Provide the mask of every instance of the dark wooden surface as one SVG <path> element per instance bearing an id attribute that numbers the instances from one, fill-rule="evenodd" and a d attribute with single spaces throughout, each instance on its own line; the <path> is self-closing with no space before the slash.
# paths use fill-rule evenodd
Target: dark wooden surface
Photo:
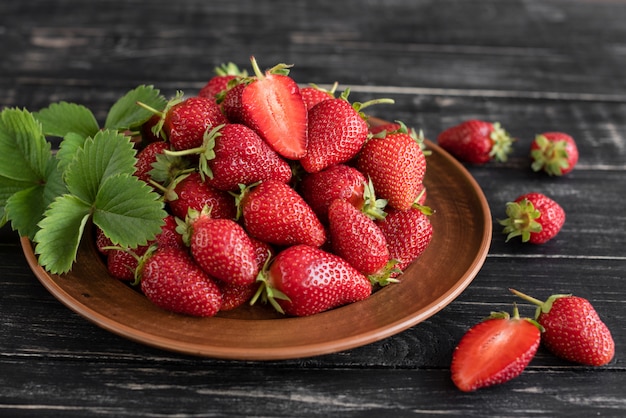
<path id="1" fill-rule="evenodd" d="M 34 111 L 60 99 L 87 105 L 101 121 L 114 100 L 138 84 L 154 84 L 169 96 L 179 89 L 193 93 L 211 77 L 213 67 L 228 60 L 246 66 L 253 53 L 264 67 L 283 62 L 296 64 L 291 74 L 301 83 L 340 84 L 340 88 L 351 87 L 355 101 L 390 96 L 397 104 L 376 107 L 376 117 L 400 119 L 434 139 L 441 130 L 471 117 L 500 122 L 519 139 L 508 163 L 468 168 L 486 193 L 494 219 L 494 234 L 488 258 L 474 281 L 456 300 L 432 318 L 391 338 L 349 351 L 298 360 L 263 362 L 224 361 L 179 355 L 137 344 L 106 332 L 64 307 L 43 288 L 26 264 L 16 234 L 6 227 L 0 230 L 0 416 L 138 416 L 152 417 L 267 416 L 544 416 L 624 416 L 626 412 L 626 331 L 626 220 L 623 197 L 626 190 L 626 2 L 605 0 L 519 0 L 461 1 L 455 0 L 229 1 L 125 1 L 32 0 L 0 2 L 0 107 L 24 107 Z M 512 286 L 543 298 L 554 292 L 570 292 L 590 299 L 613 333 L 617 348 L 614 361 L 602 368 L 583 367 L 560 360 L 541 349 L 523 375 L 507 384 L 466 394 L 455 389 L 448 373 L 452 350 L 465 331 L 492 310 L 509 309 L 515 299 L 506 289 Z M 558 238 L 540 247 L 505 241 L 496 220 L 504 214 L 504 203 L 530 190 L 545 192 L 561 203 L 569 216 Z M 582 157 L 575 171 L 565 178 L 552 178 L 530 172 L 527 153 L 533 135 L 547 130 L 563 130 L 577 138 Z M 522 312 L 530 315 L 534 309 L 522 303 Z"/>

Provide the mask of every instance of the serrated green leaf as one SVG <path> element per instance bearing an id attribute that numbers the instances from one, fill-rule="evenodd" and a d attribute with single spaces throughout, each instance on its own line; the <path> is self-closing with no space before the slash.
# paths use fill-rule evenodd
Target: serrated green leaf
<path id="1" fill-rule="evenodd" d="M 64 171 L 71 162 L 79 149 L 82 149 L 86 138 L 79 134 L 71 132 L 67 134 L 63 139 L 56 154 L 60 170 Z"/>
<path id="2" fill-rule="evenodd" d="M 34 237 L 35 247 L 35 252 L 38 256 L 39 264 L 51 273 L 56 274 L 64 273 L 70 270 L 76 258 L 78 247 L 91 211 L 91 206 L 87 203 L 74 196 L 66 194 L 55 199 L 49 207 L 39 225 L 41 227 Z"/>
<path id="3" fill-rule="evenodd" d="M 13 190 L 12 195 L 6 199 L 5 214 L 7 218 L 11 223 L 13 229 L 18 231 L 19 235 L 27 237 L 32 240 L 39 228 L 38 224 L 42 219 L 46 210 L 51 203 L 55 199 L 66 192 L 65 184 L 62 180 L 61 174 L 56 167 L 56 161 L 51 158 L 49 162 L 49 166 L 45 176 L 46 181 L 26 188 L 24 183 L 21 184 L 21 190 L 15 192 L 15 188 L 20 185 L 17 183 L 6 183 L 4 187 L 0 186 L 2 193 L 9 193 Z"/>
<path id="4" fill-rule="evenodd" d="M 113 242 L 121 246 L 134 248 L 140 245 L 145 245 L 160 232 L 167 214 L 164 209 L 164 205 L 159 196 L 152 188 L 135 176 L 123 174 L 107 178 L 102 184 L 95 202 L 95 208 L 93 216 L 93 222 L 102 229 Z"/>
<path id="5" fill-rule="evenodd" d="M 25 110 L 13 109 L 5 109 L 0 114 L 0 175 L 14 180 L 35 183 L 45 180 L 45 175 L 51 155 L 50 144 L 45 139 L 39 122 L 35 120 L 32 114 Z"/>
<path id="6" fill-rule="evenodd" d="M 135 170 L 135 151 L 129 138 L 114 131 L 106 130 L 98 132 L 93 138 L 88 138 L 81 149 L 77 150 L 73 159 L 64 172 L 68 189 L 72 194 L 87 202 L 94 203 L 100 186 L 109 176 L 121 174 L 132 174 Z"/>
<path id="7" fill-rule="evenodd" d="M 154 113 L 138 105 L 137 102 L 143 103 L 155 109 L 160 110 L 164 109 L 168 100 L 162 96 L 159 91 L 152 86 L 141 85 L 127 93 L 114 104 L 110 109 L 107 116 L 104 127 L 107 129 L 118 130 L 120 131 L 137 127 L 147 121 Z"/>
<path id="8" fill-rule="evenodd" d="M 87 137 L 95 135 L 99 129 L 99 127 L 95 117 L 89 109 L 81 105 L 61 101 L 63 102 L 54 103 L 43 109 L 34 113 L 34 117 L 42 124 L 44 134 L 48 136 L 53 136 L 62 138 L 72 132 L 83 137 Z"/>

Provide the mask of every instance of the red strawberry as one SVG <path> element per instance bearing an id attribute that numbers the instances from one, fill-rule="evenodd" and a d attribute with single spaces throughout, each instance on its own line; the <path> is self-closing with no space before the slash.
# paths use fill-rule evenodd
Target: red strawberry
<path id="1" fill-rule="evenodd" d="M 163 128 L 173 149 L 180 150 L 198 147 L 202 145 L 205 132 L 216 126 L 227 123 L 227 120 L 214 100 L 204 97 L 191 97 L 181 102 L 179 102 L 170 107 L 165 114 Z"/>
<path id="2" fill-rule="evenodd" d="M 255 254 L 255 260 L 259 271 L 264 267 L 267 261 L 275 255 L 275 251 L 271 245 L 267 243 L 252 237 L 249 238 L 254 248 Z"/>
<path id="3" fill-rule="evenodd" d="M 323 101 L 334 98 L 334 94 L 338 84 L 337 82 L 332 86 L 331 90 L 326 90 L 321 88 L 316 85 L 312 84 L 308 86 L 300 88 L 300 91 L 307 109 L 308 110 L 320 102 Z"/>
<path id="4" fill-rule="evenodd" d="M 379 197 L 388 201 L 388 206 L 400 210 L 406 210 L 411 207 L 419 195 L 426 169 L 426 158 L 421 148 L 420 141 L 416 136 L 409 134 L 407 129 L 381 137 L 374 137 L 366 143 L 357 158 L 357 168 L 366 176 L 370 177 L 376 192 Z"/>
<path id="5" fill-rule="evenodd" d="M 333 248 L 333 252 L 346 260 L 362 274 L 371 275 L 380 272 L 390 260 L 389 252 L 385 236 L 375 222 L 363 212 L 356 208 L 345 199 L 336 199 L 330 205 L 328 211 L 330 242 Z"/>
<path id="6" fill-rule="evenodd" d="M 142 144 L 145 145 L 155 142 L 163 141 L 164 138 L 161 137 L 160 132 L 155 126 L 159 125 L 162 116 L 158 114 L 154 114 L 141 126 L 140 131 L 142 139 Z M 154 132 L 156 128 L 157 132 Z"/>
<path id="7" fill-rule="evenodd" d="M 507 203 L 506 208 L 507 219 L 498 222 L 505 227 L 502 232 L 508 234 L 506 239 L 507 241 L 516 236 L 521 236 L 523 242 L 529 242 L 535 244 L 542 244 L 550 240 L 556 236 L 564 224 L 566 216 L 562 207 L 556 202 L 545 195 L 540 193 L 532 192 L 520 196 L 513 202 Z"/>
<path id="8" fill-rule="evenodd" d="M 251 236 L 268 243 L 279 245 L 286 245 L 305 244 L 317 247 L 321 246 L 326 240 L 326 233 L 323 226 L 311 208 L 297 192 L 288 185 L 282 182 L 274 180 L 268 180 L 242 192 L 239 205 L 245 228 Z"/>
<path id="9" fill-rule="evenodd" d="M 96 242 L 96 247 L 99 253 L 103 255 L 107 255 L 109 251 L 106 247 L 110 247 L 114 245 L 110 239 L 106 236 L 101 228 L 95 226 Z"/>
<path id="10" fill-rule="evenodd" d="M 367 181 L 366 177 L 359 171 L 355 168 L 344 164 L 337 164 L 318 172 L 306 175 L 301 181 L 299 186 L 299 190 L 303 198 L 311 207 L 322 222 L 327 224 L 328 220 L 328 208 L 334 199 L 345 199 L 351 202 L 355 207 L 360 208 L 363 206 L 364 198 L 363 199 L 364 187 Z"/>
<path id="11" fill-rule="evenodd" d="M 141 246 L 133 250 L 111 249 L 108 252 L 106 261 L 108 273 L 113 277 L 119 280 L 128 281 L 133 281 L 135 278 L 135 271 L 139 263 L 138 257 L 140 257 L 145 254 L 149 247 L 150 246 Z"/>
<path id="12" fill-rule="evenodd" d="M 432 239 L 433 231 L 432 225 L 428 216 L 420 206 L 403 211 L 392 209 L 387 209 L 387 216 L 382 220 L 376 222 L 385 236 L 389 250 L 390 258 L 398 261 L 397 268 L 403 270 L 425 251 Z"/>
<path id="13" fill-rule="evenodd" d="M 527 318 L 520 318 L 516 306 L 512 317 L 506 312 L 493 313 L 488 319 L 472 327 L 461 339 L 452 356 L 451 369 L 451 377 L 454 384 L 461 390 L 465 392 L 473 391 L 485 387 L 506 382 L 520 375 L 534 357 L 540 344 L 541 332 L 541 327 L 532 320 Z"/>
<path id="14" fill-rule="evenodd" d="M 531 145 L 530 150 L 530 154 L 532 162 L 531 167 L 533 171 L 538 171 L 542 170 L 551 175 L 559 176 L 571 172 L 578 161 L 579 155 L 576 143 L 570 135 L 559 132 L 547 132 L 536 136 Z"/>
<path id="15" fill-rule="evenodd" d="M 237 80 L 248 76 L 247 70 L 240 70 L 235 63 L 230 62 L 228 63 L 224 63 L 214 69 L 215 75 L 209 79 L 209 81 L 202 87 L 197 96 L 210 98 L 215 100 L 218 95 L 229 88 L 229 82 L 232 86 L 232 80 Z"/>
<path id="16" fill-rule="evenodd" d="M 308 111 L 308 143 L 306 154 L 299 160 L 304 170 L 310 173 L 318 172 L 335 164 L 344 163 L 356 156 L 368 137 L 369 129 L 365 117 L 359 110 L 376 103 L 393 102 L 386 99 L 373 100 L 365 103 L 350 103 L 347 98 L 349 91 L 345 91 L 340 97 L 323 101 L 316 105 Z"/>
<path id="17" fill-rule="evenodd" d="M 164 218 L 164 224 L 161 228 L 161 232 L 150 242 L 146 245 L 133 249 L 124 250 L 122 249 L 111 249 L 107 250 L 107 269 L 110 275 L 120 280 L 130 281 L 135 279 L 135 271 L 140 261 L 139 258 L 145 254 L 152 245 L 156 245 L 160 248 L 171 247 L 185 249 L 182 236 L 176 231 L 177 223 L 174 216 L 169 215 Z M 112 246 L 112 242 L 102 235 L 98 235 L 99 245 L 103 245 L 109 240 L 107 246 Z"/>
<path id="18" fill-rule="evenodd" d="M 243 123 L 245 119 L 242 100 L 242 94 L 248 82 L 243 81 L 229 89 L 223 94 L 223 98 L 220 103 L 222 111 L 230 123 Z"/>
<path id="19" fill-rule="evenodd" d="M 374 135 L 382 133 L 382 131 L 386 131 L 387 133 L 391 133 L 397 131 L 401 129 L 401 124 L 396 122 L 389 122 L 387 123 L 386 123 L 374 126 L 370 126 L 369 131 Z"/>
<path id="20" fill-rule="evenodd" d="M 372 290 L 372 286 L 368 278 L 361 274 L 342 258 L 317 248 L 306 245 L 296 245 L 287 248 L 278 254 L 267 270 L 261 273 L 262 283 L 260 290 L 264 292 L 264 297 L 280 312 L 296 316 L 308 316 L 350 303 L 368 298 Z M 256 301 L 256 294 L 251 303 Z"/>
<path id="21" fill-rule="evenodd" d="M 242 91 L 241 102 L 244 119 L 243 123 L 255 130 L 277 153 L 286 158 L 296 160 L 300 158 L 307 152 L 307 111 L 298 86 L 294 80 L 285 73 L 290 66 L 280 64 L 263 74 L 253 56 L 251 60 L 256 77 Z"/>
<path id="22" fill-rule="evenodd" d="M 474 119 L 465 121 L 455 126 L 449 128 L 440 133 L 437 139 L 439 145 L 461 161 L 476 164 L 483 164 L 493 159 L 500 162 L 506 161 L 508 156 L 512 150 L 513 139 L 509 135 L 498 123 L 493 123 Z"/>
<path id="23" fill-rule="evenodd" d="M 241 285 L 249 285 L 255 282 L 258 271 L 255 249 L 246 232 L 239 224 L 230 219 L 213 219 L 210 214 L 210 209 L 206 208 L 202 212 L 191 211 L 187 219 L 187 225 L 181 225 L 180 229 L 186 242 L 189 246 L 193 258 L 206 274 L 212 277 L 225 282 Z"/>
<path id="24" fill-rule="evenodd" d="M 514 289 L 510 289 L 513 293 L 538 306 L 535 319 L 545 330 L 542 336 L 542 342 L 546 348 L 559 357 L 574 362 L 594 366 L 601 366 L 610 362 L 614 358 L 615 346 L 614 341 L 606 324 L 602 321 L 591 303 L 585 298 L 569 295 L 552 295 L 544 302 L 524 294 Z"/>
<path id="25" fill-rule="evenodd" d="M 218 190 L 231 191 L 239 190 L 239 184 L 247 185 L 261 181 L 272 179 L 287 183 L 291 180 L 292 174 L 290 165 L 283 159 L 252 129 L 242 124 L 227 124 L 216 127 L 206 135 L 202 147 L 168 154 L 173 155 L 179 155 L 200 153 L 200 173 L 206 177 L 205 182 Z"/>
<path id="26" fill-rule="evenodd" d="M 193 260 L 186 251 L 179 248 L 168 247 L 157 249 L 154 253 L 146 254 L 146 259 L 139 265 L 137 273 L 141 280 L 141 289 L 148 299 L 159 307 L 173 312 L 202 317 L 214 316 L 220 309 L 222 301 L 221 291 L 215 281 L 206 274 Z"/>
<path id="27" fill-rule="evenodd" d="M 147 183 L 151 180 L 150 171 L 154 168 L 153 165 L 157 160 L 157 155 L 163 155 L 164 151 L 169 149 L 169 144 L 164 141 L 157 141 L 149 144 L 137 154 L 137 161 L 135 165 L 136 168 L 135 175 L 140 179 Z"/>
<path id="28" fill-rule="evenodd" d="M 200 212 L 206 206 L 211 207 L 211 213 L 213 218 L 226 219 L 234 219 L 236 215 L 236 208 L 234 198 L 226 192 L 215 189 L 204 182 L 198 172 L 194 172 L 178 179 L 173 188 L 172 193 L 168 193 L 168 204 L 171 211 L 174 215 L 182 219 L 186 218 L 190 208 Z"/>
<path id="29" fill-rule="evenodd" d="M 220 311 L 228 311 L 236 308 L 250 301 L 257 291 L 260 285 L 256 282 L 249 285 L 240 285 L 221 281 L 217 283 L 222 293 L 222 303 Z"/>

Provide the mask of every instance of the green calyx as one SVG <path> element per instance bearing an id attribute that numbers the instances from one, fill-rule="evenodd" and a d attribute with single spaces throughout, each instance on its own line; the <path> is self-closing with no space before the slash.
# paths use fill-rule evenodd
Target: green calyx
<path id="1" fill-rule="evenodd" d="M 380 99 L 375 99 L 364 102 L 356 102 L 352 103 L 353 109 L 365 120 L 367 120 L 367 116 L 362 112 L 362 109 L 366 108 L 373 105 L 382 104 L 393 104 L 396 102 L 390 98 L 378 98 Z M 347 88 L 341 93 L 340 98 L 349 102 L 348 98 L 351 90 Z"/>
<path id="2" fill-rule="evenodd" d="M 211 179 L 213 179 L 213 172 L 209 166 L 208 162 L 214 159 L 216 156 L 214 149 L 216 144 L 216 139 L 222 136 L 221 129 L 226 125 L 222 124 L 215 127 L 207 129 L 203 136 L 203 143 L 200 147 L 187 149 L 178 151 L 173 151 L 167 150 L 163 153 L 172 157 L 181 157 L 191 155 L 199 155 L 199 172 L 204 182 L 205 176 L 207 176 Z"/>
<path id="3" fill-rule="evenodd" d="M 370 177 L 367 182 L 364 183 L 364 187 L 363 196 L 364 201 L 363 208 L 360 210 L 371 219 L 377 220 L 381 220 L 385 218 L 387 214 L 384 210 L 388 202 L 387 200 L 383 199 L 377 199 L 375 194 L 374 185 Z"/>
<path id="4" fill-rule="evenodd" d="M 543 326 L 536 321 L 536 319 L 526 318 L 521 318 L 519 314 L 519 310 L 515 302 L 513 305 L 513 317 L 508 312 L 504 311 L 496 312 L 491 312 L 490 316 L 489 316 L 483 320 L 493 319 L 514 320 L 523 320 L 528 322 L 532 324 L 538 328 L 540 332 L 543 332 L 544 330 Z"/>
<path id="5" fill-rule="evenodd" d="M 291 68 L 294 66 L 291 64 L 279 63 L 267 71 L 266 73 L 280 75 L 288 76 Z M 250 59 L 253 71 L 257 79 L 261 80 L 265 78 L 265 74 L 263 72 L 260 68 L 254 56 L 253 55 Z"/>
<path id="6" fill-rule="evenodd" d="M 260 299 L 262 303 L 269 303 L 278 312 L 282 314 L 286 314 L 280 305 L 277 300 L 281 300 L 290 301 L 290 298 L 282 292 L 272 287 L 269 282 L 269 267 L 274 259 L 268 257 L 263 267 L 258 274 L 256 281 L 260 284 L 256 292 L 250 300 L 249 304 L 252 306 Z"/>
<path id="7" fill-rule="evenodd" d="M 508 155 L 512 152 L 512 146 L 515 139 L 510 136 L 501 126 L 497 121 L 493 125 L 493 129 L 490 134 L 490 138 L 493 144 L 489 156 L 499 162 L 504 162 L 508 159 Z"/>
<path id="8" fill-rule="evenodd" d="M 521 236 L 523 242 L 527 242 L 530 238 L 530 233 L 537 233 L 542 231 L 542 225 L 536 221 L 541 215 L 541 214 L 528 199 L 524 199 L 519 202 L 508 202 L 506 205 L 506 214 L 508 218 L 504 220 L 499 220 L 499 222 L 504 228 L 502 232 L 507 235 L 506 241 L 508 242 L 512 237 Z"/>
<path id="9" fill-rule="evenodd" d="M 247 77 L 248 75 L 247 70 L 241 70 L 236 64 L 232 62 L 224 63 L 214 69 L 214 71 L 217 76 L 228 76 Z"/>
<path id="10" fill-rule="evenodd" d="M 561 176 L 563 171 L 569 168 L 568 153 L 566 149 L 567 145 L 567 142 L 563 140 L 559 141 L 551 141 L 543 135 L 537 135 L 535 139 L 538 148 L 531 150 L 530 156 L 532 160 L 531 169 L 536 172 L 543 170 L 544 171 L 551 176 Z"/>
<path id="11" fill-rule="evenodd" d="M 373 274 L 367 276 L 373 286 L 378 286 L 383 287 L 393 283 L 398 283 L 401 281 L 391 275 L 401 274 L 403 272 L 396 266 L 399 262 L 395 259 L 390 259 L 386 264 L 381 270 Z"/>
<path id="12" fill-rule="evenodd" d="M 509 291 L 526 301 L 538 306 L 535 315 L 535 319 L 539 319 L 538 318 L 541 313 L 545 314 L 549 313 L 552 308 L 554 302 L 558 299 L 566 297 L 571 297 L 571 294 L 555 294 L 550 296 L 546 301 L 542 301 L 533 297 L 511 288 L 510 287 Z"/>
<path id="13" fill-rule="evenodd" d="M 179 90 L 174 97 L 168 100 L 163 110 L 159 110 L 143 102 L 139 101 L 136 102 L 137 105 L 143 108 L 160 117 L 159 121 L 151 128 L 153 134 L 156 136 L 166 140 L 167 136 L 163 129 L 166 117 L 172 107 L 184 101 L 184 92 Z"/>

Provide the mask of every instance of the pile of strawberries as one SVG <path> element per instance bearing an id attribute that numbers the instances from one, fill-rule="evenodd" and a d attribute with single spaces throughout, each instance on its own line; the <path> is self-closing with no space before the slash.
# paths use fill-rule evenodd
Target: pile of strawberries
<path id="1" fill-rule="evenodd" d="M 162 194 L 168 213 L 161 233 L 148 245 L 134 249 L 115 248 L 99 230 L 96 244 L 105 256 L 111 276 L 136 283 L 150 301 L 167 310 L 195 316 L 209 316 L 248 303 L 264 300 L 286 315 L 307 316 L 367 298 L 378 288 L 400 280 L 399 274 L 426 249 L 433 235 L 423 182 L 427 164 L 421 137 L 400 122 L 373 128 L 361 110 L 369 105 L 393 102 L 385 98 L 364 103 L 350 103 L 348 90 L 339 95 L 313 86 L 301 87 L 289 76 L 289 66 L 280 64 L 263 73 L 252 57 L 253 76 L 231 65 L 223 66 L 194 97 L 175 96 L 163 109 L 151 109 L 155 115 L 143 125 L 135 174 Z"/>

